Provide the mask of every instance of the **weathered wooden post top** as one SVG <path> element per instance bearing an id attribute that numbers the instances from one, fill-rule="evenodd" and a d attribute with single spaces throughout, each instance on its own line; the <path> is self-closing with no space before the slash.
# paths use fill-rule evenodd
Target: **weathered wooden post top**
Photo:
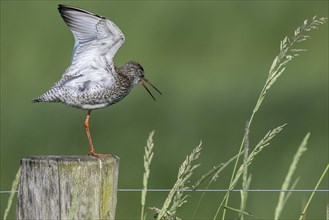
<path id="1" fill-rule="evenodd" d="M 118 178 L 119 158 L 114 156 L 93 157 L 91 156 L 32 156 L 21 159 L 21 172 L 18 195 L 16 214 L 17 219 L 115 219 L 115 211 L 117 200 L 117 184 Z"/>

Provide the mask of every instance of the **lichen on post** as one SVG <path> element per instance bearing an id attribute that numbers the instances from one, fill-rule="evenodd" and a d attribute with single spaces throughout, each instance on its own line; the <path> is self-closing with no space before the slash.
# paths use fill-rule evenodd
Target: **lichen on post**
<path id="1" fill-rule="evenodd" d="M 98 157 L 82 156 L 34 156 L 21 159 L 21 174 L 19 186 L 16 214 L 17 219 L 115 219 L 115 213 L 117 198 L 117 184 L 118 178 L 119 158 L 111 156 Z"/>

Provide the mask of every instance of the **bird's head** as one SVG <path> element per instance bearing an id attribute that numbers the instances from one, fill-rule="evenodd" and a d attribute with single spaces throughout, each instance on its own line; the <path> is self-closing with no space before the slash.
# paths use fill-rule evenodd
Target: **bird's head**
<path id="1" fill-rule="evenodd" d="M 147 87 L 147 84 L 151 86 L 154 89 L 160 94 L 162 94 L 159 90 L 146 79 L 145 76 L 143 67 L 138 63 L 134 61 L 129 61 L 124 65 L 125 69 L 125 74 L 130 78 L 133 80 L 133 84 L 135 85 L 140 84 L 144 87 L 154 100 L 155 100 L 155 98 Z"/>

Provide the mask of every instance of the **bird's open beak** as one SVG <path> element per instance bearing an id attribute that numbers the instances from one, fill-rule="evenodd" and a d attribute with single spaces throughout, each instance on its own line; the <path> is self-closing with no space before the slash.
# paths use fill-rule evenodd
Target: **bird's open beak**
<path id="1" fill-rule="evenodd" d="M 155 86 L 150 83 L 147 79 L 143 78 L 140 82 L 143 87 L 144 87 L 154 100 L 155 102 L 156 100 L 155 98 L 147 87 L 146 84 L 148 84 L 160 94 L 162 95 L 162 94 Z"/>

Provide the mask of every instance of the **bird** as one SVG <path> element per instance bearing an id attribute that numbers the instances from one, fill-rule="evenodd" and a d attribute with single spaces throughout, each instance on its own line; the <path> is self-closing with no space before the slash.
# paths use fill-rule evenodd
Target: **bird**
<path id="1" fill-rule="evenodd" d="M 115 65 L 113 60 L 116 53 L 125 40 L 124 34 L 112 21 L 107 18 L 77 7 L 59 4 L 58 9 L 61 16 L 73 34 L 75 41 L 70 65 L 66 69 L 58 82 L 57 82 L 47 91 L 41 95 L 33 99 L 32 102 L 56 102 L 63 103 L 70 106 L 87 111 L 87 115 L 84 124 L 90 148 L 88 155 L 95 156 L 93 157 L 112 155 L 96 153 L 92 140 L 89 128 L 89 121 L 92 110 L 103 108 L 114 104 L 118 102 L 128 95 L 134 86 L 141 84 L 155 101 L 155 98 L 147 86 L 147 84 L 160 94 L 163 94 L 152 83 L 145 78 L 144 69 L 137 61 L 129 61 L 119 68 Z"/>

